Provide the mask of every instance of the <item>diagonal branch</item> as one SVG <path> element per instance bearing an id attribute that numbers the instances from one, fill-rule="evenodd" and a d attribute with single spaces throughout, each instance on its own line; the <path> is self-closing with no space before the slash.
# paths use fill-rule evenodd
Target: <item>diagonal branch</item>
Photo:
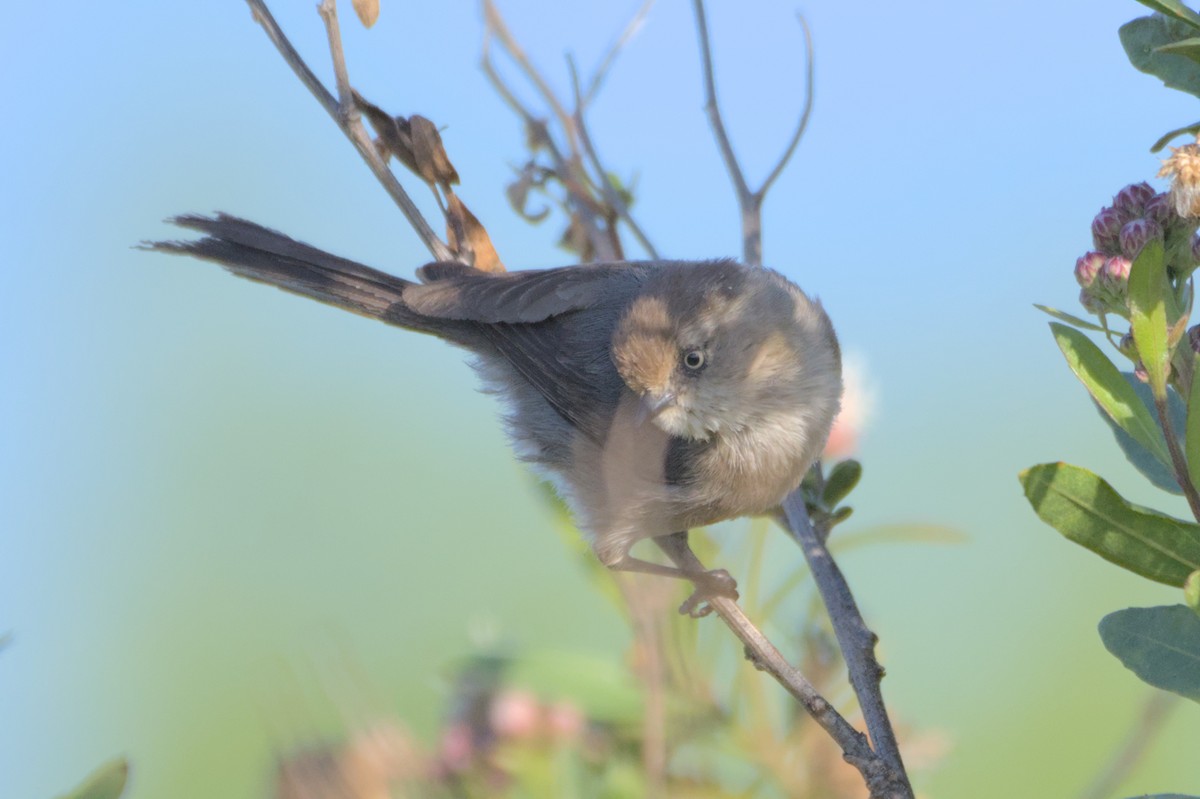
<path id="1" fill-rule="evenodd" d="M 657 251 L 631 213 L 628 204 L 612 184 L 608 172 L 604 167 L 597 154 L 584 118 L 585 101 L 581 94 L 577 71 L 573 59 L 568 56 L 568 63 L 573 89 L 576 108 L 573 119 L 579 139 L 596 175 L 596 182 L 601 195 L 605 201 L 627 225 L 634 236 L 651 259 L 659 259 Z M 647 6 L 654 1 L 648 0 Z"/>
<path id="2" fill-rule="evenodd" d="M 632 38 L 639 31 L 655 0 L 645 0 L 641 6 L 631 19 L 621 34 L 605 54 L 593 74 L 583 98 L 585 105 L 589 105 L 598 93 L 616 58 Z"/>
<path id="3" fill-rule="evenodd" d="M 865 736 L 853 727 L 816 689 L 800 671 L 791 665 L 765 635 L 748 619 L 735 601 L 725 597 L 715 596 L 706 600 L 710 606 L 743 644 L 746 655 L 759 669 L 768 673 L 801 703 L 809 714 L 834 740 L 841 747 L 844 760 L 860 771 L 873 799 L 911 799 L 912 793 L 901 770 L 898 774 L 870 746 Z M 653 539 L 679 568 L 693 573 L 705 571 L 705 567 L 692 551 L 685 536 L 673 535 Z"/>
<path id="4" fill-rule="evenodd" d="M 580 165 L 578 155 L 574 153 L 568 158 L 551 136 L 545 121 L 535 116 L 517 97 L 504 81 L 492 61 L 490 47 L 491 36 L 495 34 L 489 18 L 484 35 L 481 62 L 485 75 L 506 104 L 523 120 L 530 138 L 536 142 L 536 147 L 544 147 L 553 162 L 555 174 L 562 180 L 567 192 L 567 200 L 572 214 L 583 226 L 599 261 L 620 261 L 619 242 L 614 242 L 599 220 L 600 210 L 583 183 L 587 178 Z M 511 55 L 514 44 L 509 33 L 509 41 L 501 39 L 501 43 Z M 574 127 L 569 117 L 563 117 L 566 121 L 564 129 L 569 133 Z M 527 69 L 537 75 L 531 64 L 526 61 Z M 561 104 L 555 99 L 552 103 L 561 109 Z M 537 80 L 544 84 L 539 75 Z"/>
<path id="5" fill-rule="evenodd" d="M 1131 727 L 1126 737 L 1109 756 L 1101 772 L 1080 795 L 1080 799 L 1109 799 L 1142 759 L 1156 736 L 1161 732 L 1170 713 L 1180 703 L 1178 695 L 1154 688 L 1142 707 L 1137 720 Z"/>
<path id="6" fill-rule="evenodd" d="M 380 155 L 362 121 L 350 95 L 349 86 L 337 23 L 334 0 L 324 0 L 319 8 L 327 28 L 340 98 L 336 99 L 313 73 L 284 34 L 263 0 L 246 0 L 256 21 L 260 24 L 285 61 L 353 144 L 374 175 L 391 197 L 433 257 L 441 261 L 455 261 L 456 256 L 434 231 Z"/>
<path id="7" fill-rule="evenodd" d="M 897 783 L 907 790 L 907 797 L 912 795 L 896 738 L 882 697 L 881 682 L 884 672 L 874 654 L 877 636 L 867 627 L 848 584 L 825 544 L 829 532 L 824 530 L 824 535 L 813 526 L 808 514 L 802 489 L 798 489 L 785 499 L 783 506 L 790 534 L 800 545 L 827 610 L 870 736 L 872 747 L 887 766 Z"/>

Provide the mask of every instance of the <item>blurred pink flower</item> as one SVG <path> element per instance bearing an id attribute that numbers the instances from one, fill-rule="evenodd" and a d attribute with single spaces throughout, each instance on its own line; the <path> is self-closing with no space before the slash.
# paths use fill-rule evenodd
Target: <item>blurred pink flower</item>
<path id="1" fill-rule="evenodd" d="M 840 413 L 836 418 L 822 455 L 825 461 L 835 461 L 851 456 L 857 449 L 863 432 L 874 410 L 875 400 L 875 390 L 866 377 L 866 371 L 861 360 L 851 354 L 844 359 L 843 371 L 844 389 Z"/>
<path id="2" fill-rule="evenodd" d="M 581 709 L 569 701 L 561 700 L 550 706 L 546 712 L 546 724 L 552 737 L 563 740 L 574 740 L 580 737 L 585 727 L 586 719 Z"/>
<path id="3" fill-rule="evenodd" d="M 443 731 L 438 749 L 439 760 L 444 768 L 451 773 L 463 771 L 470 767 L 474 753 L 474 747 L 472 739 L 472 732 L 469 726 L 463 723 L 457 723 L 450 726 Z"/>
<path id="4" fill-rule="evenodd" d="M 538 699 L 530 692 L 518 689 L 508 689 L 497 695 L 492 700 L 489 711 L 489 720 L 491 728 L 499 738 L 523 739 L 531 737 L 539 733 L 542 725 L 543 713 Z"/>

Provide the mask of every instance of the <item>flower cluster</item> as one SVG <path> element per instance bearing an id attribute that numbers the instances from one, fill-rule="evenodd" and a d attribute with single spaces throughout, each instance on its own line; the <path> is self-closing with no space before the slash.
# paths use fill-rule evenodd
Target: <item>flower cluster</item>
<path id="1" fill-rule="evenodd" d="M 1159 194 L 1145 182 L 1126 186 L 1114 198 L 1111 206 L 1104 207 L 1092 221 L 1093 249 L 1076 260 L 1075 275 L 1081 287 L 1080 303 L 1093 314 L 1114 313 L 1128 317 L 1127 296 L 1128 279 L 1132 262 L 1144 246 L 1151 240 L 1163 241 L 1167 231 L 1179 227 L 1180 221 L 1167 194 Z"/>
<path id="2" fill-rule="evenodd" d="M 1188 278 L 1200 262 L 1200 239 L 1194 235 L 1200 220 L 1200 147 L 1191 144 L 1185 148 L 1174 148 L 1175 154 L 1165 162 L 1160 176 L 1173 178 L 1168 192 L 1158 193 L 1146 182 L 1128 185 L 1116 194 L 1111 204 L 1101 209 L 1092 222 L 1093 249 L 1076 260 L 1075 276 L 1081 287 L 1080 302 L 1089 312 L 1099 315 L 1113 313 L 1128 318 L 1128 280 L 1132 263 L 1148 242 L 1157 241 L 1163 244 L 1168 273 L 1177 285 Z"/>

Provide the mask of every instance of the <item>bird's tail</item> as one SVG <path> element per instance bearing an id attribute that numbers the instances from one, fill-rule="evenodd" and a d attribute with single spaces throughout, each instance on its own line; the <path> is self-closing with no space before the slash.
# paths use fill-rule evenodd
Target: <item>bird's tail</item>
<path id="1" fill-rule="evenodd" d="M 170 219 L 174 224 L 206 234 L 201 238 L 189 241 L 147 242 L 146 249 L 193 256 L 215 262 L 237 276 L 275 286 L 281 289 L 391 324 L 452 339 L 456 338 L 443 321 L 430 319 L 414 312 L 403 301 L 403 290 L 415 283 L 331 254 L 249 221 L 219 212 L 214 218 L 189 214 Z"/>

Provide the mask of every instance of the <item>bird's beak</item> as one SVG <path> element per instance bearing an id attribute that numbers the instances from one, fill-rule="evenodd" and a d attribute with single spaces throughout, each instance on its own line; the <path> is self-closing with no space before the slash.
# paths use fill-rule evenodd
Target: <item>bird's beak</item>
<path id="1" fill-rule="evenodd" d="M 635 413 L 634 421 L 636 426 L 640 426 L 648 420 L 652 419 L 676 401 L 676 395 L 670 391 L 663 392 L 647 392 L 642 395 Z"/>

